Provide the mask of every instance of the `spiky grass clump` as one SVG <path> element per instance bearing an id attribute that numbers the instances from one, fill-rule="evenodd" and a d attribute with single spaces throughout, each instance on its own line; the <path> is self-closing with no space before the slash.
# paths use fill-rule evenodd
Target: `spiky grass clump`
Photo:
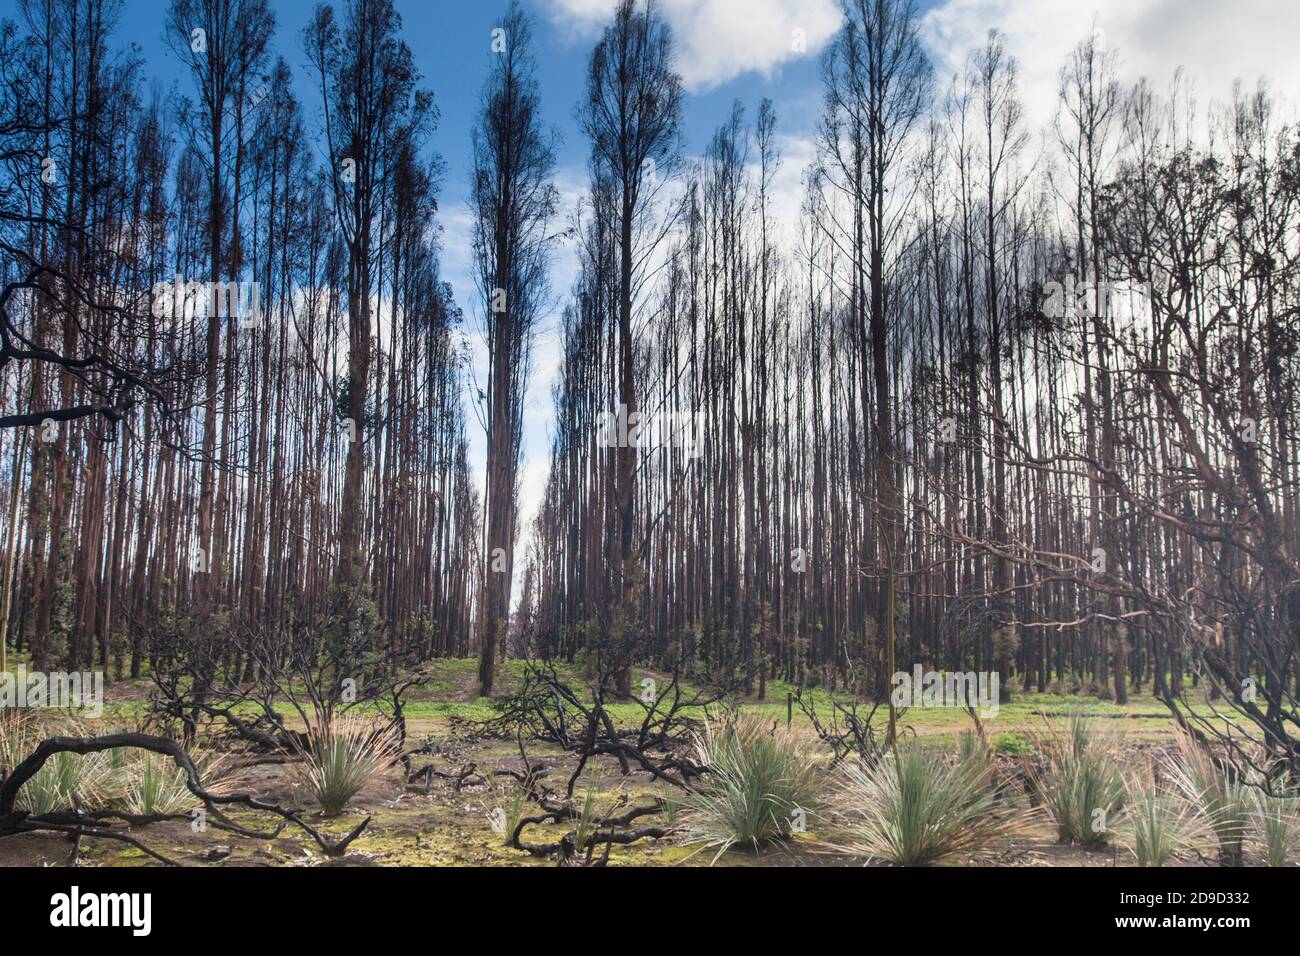
<path id="1" fill-rule="evenodd" d="M 574 840 L 574 846 L 582 850 L 598 831 L 602 817 L 598 811 L 596 802 L 597 798 L 594 791 L 588 790 L 578 808 L 578 814 L 575 819 Z"/>
<path id="2" fill-rule="evenodd" d="M 15 804 L 17 808 L 36 816 L 74 809 L 78 802 L 86 809 L 97 809 L 103 807 L 107 778 L 105 761 L 96 754 L 82 756 L 67 752 L 60 752 L 51 757 L 34 776 L 27 781 L 19 791 Z"/>
<path id="3" fill-rule="evenodd" d="M 1189 804 L 1211 828 L 1217 842 L 1220 862 L 1225 865 L 1241 865 L 1244 854 L 1244 844 L 1249 827 L 1254 802 L 1250 788 L 1243 781 L 1230 775 L 1215 759 L 1211 752 L 1199 743 L 1185 730 L 1177 728 L 1175 739 L 1175 749 L 1166 759 L 1166 769 L 1175 786 Z"/>
<path id="4" fill-rule="evenodd" d="M 987 742 L 980 734 L 969 730 L 961 733 L 958 738 L 958 764 L 967 764 L 976 763 L 985 768 L 989 766 L 991 759 L 991 753 Z"/>
<path id="5" fill-rule="evenodd" d="M 788 838 L 796 827 L 795 821 L 815 817 L 823 807 L 821 783 L 808 745 L 789 728 L 766 727 L 761 719 L 748 714 L 726 718 L 720 725 L 709 721 L 696 739 L 696 761 L 709 768 L 694 790 L 682 800 L 687 838 L 702 849 L 715 849 L 713 862 L 734 845 L 755 849 Z"/>
<path id="6" fill-rule="evenodd" d="M 324 816 L 338 815 L 370 780 L 379 776 L 400 759 L 400 746 L 392 730 L 375 728 L 372 722 L 357 717 L 345 716 L 316 724 L 308 732 L 306 745 L 296 748 L 299 761 L 295 766 L 298 779 L 319 805 Z"/>
<path id="7" fill-rule="evenodd" d="M 960 853 L 980 850 L 1017 831 L 1025 818 L 1021 812 L 998 799 L 987 768 L 977 758 L 979 748 L 967 747 L 954 767 L 941 755 L 913 744 L 899 749 L 896 758 L 887 756 L 870 765 L 851 763 L 844 766 L 840 788 L 849 837 L 836 847 L 870 861 L 877 860 L 908 866 L 933 864 Z"/>
<path id="8" fill-rule="evenodd" d="M 11 773 L 17 765 L 30 756 L 39 744 L 47 735 L 47 728 L 37 719 L 12 712 L 0 712 L 0 767 L 6 776 Z"/>
<path id="9" fill-rule="evenodd" d="M 527 792 L 522 786 L 518 786 L 512 777 L 507 779 L 508 794 L 505 800 L 501 801 L 490 816 L 495 828 L 498 824 L 506 846 L 510 844 L 519 822 L 523 815 L 527 800 Z M 491 781 L 494 791 L 497 787 L 494 777 Z"/>
<path id="10" fill-rule="evenodd" d="M 108 803 L 111 789 L 111 776 L 107 757 L 103 754 L 79 755 L 62 751 L 49 758 L 38 772 L 23 784 L 16 796 L 15 808 L 37 816 L 56 812 L 73 810 L 78 802 L 86 809 L 100 809 Z M 15 766 L 31 755 L 46 736 L 45 729 L 37 721 L 22 717 L 0 718 L 0 767 L 10 774 Z M 79 727 L 66 730 L 74 736 L 80 735 Z"/>
<path id="11" fill-rule="evenodd" d="M 664 827 L 670 830 L 677 828 L 680 822 L 682 805 L 678 796 L 673 791 L 659 797 L 659 816 Z"/>
<path id="12" fill-rule="evenodd" d="M 1127 804 L 1125 814 L 1125 826 L 1121 842 L 1133 855 L 1138 866 L 1165 866 L 1193 842 L 1197 829 L 1195 816 L 1189 811 L 1188 804 L 1175 793 L 1156 785 L 1154 767 L 1145 776 L 1131 780 L 1127 788 Z"/>
<path id="13" fill-rule="evenodd" d="M 1039 741 L 1038 748 L 1044 755 L 1044 765 L 1032 773 L 1034 786 L 1056 825 L 1060 842 L 1088 846 L 1099 846 L 1108 842 L 1113 834 L 1111 823 L 1124 806 L 1125 789 L 1118 752 L 1113 736 L 1098 729 L 1094 719 L 1075 713 L 1068 718 L 1063 734 L 1054 734 Z"/>
<path id="14" fill-rule="evenodd" d="M 974 775 L 990 790 L 995 789 L 996 779 L 994 754 L 986 738 L 981 734 L 974 731 L 965 731 L 958 737 L 958 749 L 957 764 L 960 771 Z"/>
<path id="15" fill-rule="evenodd" d="M 6 776 L 13 771 L 14 767 L 29 755 L 39 740 L 36 736 L 30 719 L 7 712 L 0 711 L 0 767 Z"/>
<path id="16" fill-rule="evenodd" d="M 1300 797 L 1271 796 L 1262 788 L 1253 791 L 1252 818 L 1265 863 L 1271 867 L 1286 866 L 1289 859 L 1300 850 Z"/>
<path id="17" fill-rule="evenodd" d="M 122 792 L 120 803 L 127 812 L 138 816 L 169 815 L 184 813 L 195 808 L 199 800 L 188 788 L 186 774 L 170 757 L 147 752 L 131 751 L 122 764 Z M 200 750 L 190 755 L 201 784 L 209 793 L 220 794 L 228 791 L 227 781 L 223 779 L 226 769 L 226 761 L 223 755 Z"/>

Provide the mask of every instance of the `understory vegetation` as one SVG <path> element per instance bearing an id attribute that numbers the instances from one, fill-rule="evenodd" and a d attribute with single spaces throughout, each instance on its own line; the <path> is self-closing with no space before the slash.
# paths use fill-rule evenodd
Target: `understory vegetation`
<path id="1" fill-rule="evenodd" d="M 806 740 L 785 727 L 765 726 L 761 716 L 731 715 L 718 722 L 708 722 L 697 737 L 695 760 L 708 771 L 682 802 L 689 815 L 686 832 L 691 842 L 716 851 L 714 860 L 734 845 L 757 849 L 807 829 L 809 818 L 815 819 L 823 810 L 822 783 Z"/>
<path id="2" fill-rule="evenodd" d="M 99 751 L 56 750 L 15 790 L 0 782 L 0 815 L 16 837 L 74 819 L 84 831 L 68 861 L 106 857 L 79 844 L 126 838 L 127 852 L 174 864 L 174 848 L 199 861 L 229 858 L 241 841 L 259 833 L 285 846 L 285 861 L 388 859 L 397 852 L 388 832 L 414 813 L 423 833 L 451 828 L 486 861 L 526 860 L 590 866 L 633 863 L 946 865 L 1027 860 L 1086 864 L 1089 856 L 1141 866 L 1300 864 L 1300 802 L 1285 777 L 1237 777 L 1221 751 L 1170 722 L 1148 730 L 1139 716 L 1095 705 L 1051 717 L 1019 712 L 973 728 L 963 712 L 901 711 L 896 745 L 877 727 L 878 749 L 860 754 L 796 711 L 685 684 L 670 700 L 609 702 L 579 675 L 531 665 L 513 676 L 500 698 L 477 701 L 449 690 L 457 681 L 435 680 L 397 697 L 400 721 L 374 707 L 281 722 L 295 743 L 288 747 L 267 747 L 233 733 L 226 718 L 204 720 L 180 762 L 173 753 L 137 749 L 137 738 Z M 9 780 L 47 737 L 95 741 L 84 722 L 0 717 L 0 780 Z M 111 705 L 105 721 L 126 710 L 124 701 Z M 1051 699 L 1034 709 L 1065 706 L 1069 699 Z M 833 697 L 817 691 L 823 710 Z"/>

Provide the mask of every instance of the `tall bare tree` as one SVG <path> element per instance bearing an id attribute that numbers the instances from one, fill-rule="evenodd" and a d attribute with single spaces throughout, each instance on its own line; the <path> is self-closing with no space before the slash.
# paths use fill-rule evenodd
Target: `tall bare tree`
<path id="1" fill-rule="evenodd" d="M 609 282 L 616 299 L 618 408 L 611 411 L 633 423 L 640 416 L 635 372 L 633 314 L 642 283 L 653 271 L 653 258 L 667 227 L 656 216 L 655 198 L 674 171 L 680 157 L 681 80 L 673 68 L 672 38 L 653 1 L 621 0 L 589 59 L 586 98 L 580 107 L 579 121 L 591 144 L 591 167 L 596 190 L 607 193 L 614 219 L 618 274 Z M 635 612 L 639 570 L 634 567 L 636 450 L 633 442 L 625 441 L 616 450 L 614 509 L 617 553 L 612 556 L 615 597 L 602 628 L 619 642 L 636 629 Z M 630 670 L 623 669 L 620 692 L 630 690 Z"/>
<path id="2" fill-rule="evenodd" d="M 487 443 L 485 505 L 486 533 L 479 612 L 480 693 L 486 697 L 493 689 L 497 654 L 507 632 L 516 531 L 517 472 L 522 434 L 523 404 L 530 366 L 532 329 L 547 289 L 547 252 L 552 238 L 547 231 L 556 206 L 556 192 L 551 180 L 555 163 L 552 136 L 542 127 L 529 20 L 513 2 L 493 34 L 490 72 L 483 91 L 479 122 L 473 134 L 471 207 L 474 214 L 474 247 L 487 336 L 489 367 L 486 409 Z"/>

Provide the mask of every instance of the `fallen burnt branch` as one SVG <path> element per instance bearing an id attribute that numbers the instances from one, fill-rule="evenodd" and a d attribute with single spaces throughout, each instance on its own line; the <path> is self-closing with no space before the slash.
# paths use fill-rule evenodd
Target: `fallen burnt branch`
<path id="1" fill-rule="evenodd" d="M 518 820 L 507 845 L 536 857 L 545 858 L 555 857 L 559 865 L 570 865 L 578 861 L 578 855 L 585 851 L 585 865 L 602 865 L 607 861 L 610 848 L 614 845 L 626 845 L 642 839 L 658 839 L 668 834 L 668 829 L 659 826 L 631 828 L 631 824 L 640 817 L 661 812 L 663 802 L 657 799 L 654 804 L 635 807 L 618 816 L 607 813 L 594 822 L 594 832 L 580 840 L 576 829 L 566 832 L 557 842 L 549 844 L 529 843 L 522 839 L 524 831 L 531 826 L 580 820 L 582 812 L 573 800 L 555 801 L 544 789 L 530 794 L 544 812 Z M 600 861 L 593 862 L 595 849 L 604 845 L 605 851 Z M 616 806 L 623 806 L 627 799 L 624 794 Z"/>
<path id="2" fill-rule="evenodd" d="M 511 736 L 555 744 L 580 758 L 566 786 L 566 796 L 572 798 L 576 783 L 592 757 L 614 757 L 625 776 L 637 768 L 680 789 L 690 789 L 690 780 L 706 770 L 689 758 L 691 740 L 702 724 L 691 712 L 707 715 L 710 707 L 720 704 L 739 690 L 741 679 L 688 689 L 681 679 L 681 667 L 675 667 L 662 690 L 653 677 L 642 679 L 642 693 L 625 702 L 637 705 L 644 712 L 635 726 L 618 729 L 609 709 L 612 696 L 621 697 L 615 689 L 621 666 L 610 664 L 576 688 L 559 673 L 553 661 L 529 662 L 520 690 L 496 702 L 500 715 L 482 723 L 462 722 L 464 727 L 484 736 Z"/>
<path id="3" fill-rule="evenodd" d="M 522 838 L 528 827 L 582 820 L 585 811 L 571 795 L 560 797 L 544 783 L 549 773 L 546 766 L 530 762 L 524 742 L 519 738 L 519 749 L 523 770 L 505 769 L 493 771 L 493 775 L 512 777 L 524 791 L 525 798 L 535 804 L 541 812 L 518 819 L 508 837 L 507 845 L 537 858 L 555 858 L 560 865 L 600 866 L 606 863 L 611 846 L 629 844 L 642 839 L 659 839 L 669 831 L 662 827 L 632 827 L 633 822 L 640 817 L 661 812 L 665 801 L 657 799 L 651 804 L 631 808 L 616 816 L 613 811 L 626 806 L 628 799 L 624 793 L 609 810 L 586 824 L 591 833 L 580 838 L 577 828 L 568 831 L 553 843 L 530 843 Z M 606 849 L 598 861 L 593 855 L 600 845 Z"/>
<path id="4" fill-rule="evenodd" d="M 819 739 L 832 749 L 831 769 L 847 758 L 854 757 L 872 765 L 886 752 L 887 746 L 879 741 L 872 722 L 880 705 L 874 701 L 864 712 L 850 686 L 849 697 L 838 698 L 833 691 L 828 691 L 830 714 L 825 717 L 819 712 L 813 691 L 801 686 L 793 696 L 793 701 L 810 721 Z"/>
<path id="5" fill-rule="evenodd" d="M 668 829 L 663 827 L 642 827 L 629 830 L 599 832 L 585 841 L 585 854 L 581 859 L 578 855 L 584 848 L 576 846 L 574 833 L 569 833 L 560 839 L 557 850 L 557 861 L 559 865 L 604 866 L 607 862 L 613 845 L 627 845 L 642 839 L 658 839 L 668 834 Z M 600 860 L 594 860 L 594 854 L 597 847 L 604 847 Z"/>
<path id="6" fill-rule="evenodd" d="M 0 837 L 11 835 L 22 832 L 35 832 L 42 831 L 67 833 L 75 843 L 69 860 L 70 864 L 75 860 L 82 838 L 88 836 L 113 840 L 131 845 L 152 858 L 167 866 L 181 866 L 178 862 L 161 854 L 127 834 L 106 828 L 107 824 L 88 822 L 78 822 L 74 824 L 62 824 L 46 817 L 38 818 L 34 817 L 24 821 L 24 826 L 11 832 L 4 829 L 4 821 L 0 819 Z M 102 829 L 86 829 L 98 826 Z"/>
<path id="7" fill-rule="evenodd" d="M 487 783 L 487 778 L 477 772 L 477 763 L 471 762 L 462 766 L 459 770 L 450 772 L 438 770 L 432 762 L 416 770 L 408 769 L 406 775 L 406 783 L 409 788 L 421 783 L 424 794 L 429 794 L 434 779 L 445 779 L 453 782 L 455 791 L 459 794 L 466 785 L 479 785 Z M 405 755 L 404 759 L 409 761 L 409 755 Z"/>
<path id="8" fill-rule="evenodd" d="M 364 832 L 371 819 L 367 817 L 340 840 L 332 840 L 304 820 L 299 811 L 259 800 L 247 794 L 214 794 L 203 788 L 194 764 L 180 744 L 171 739 L 138 733 L 118 733 L 94 737 L 51 737 L 44 740 L 0 782 L 0 837 L 35 831 L 67 832 L 74 837 L 104 837 L 130 843 L 161 862 L 170 864 L 174 862 L 147 848 L 131 837 L 110 828 L 113 818 L 132 823 L 132 817 L 117 811 L 87 812 L 82 808 L 37 816 L 14 808 L 17 795 L 22 786 L 39 772 L 48 760 L 60 753 L 73 753 L 81 756 L 121 748 L 136 748 L 170 757 L 185 775 L 187 789 L 202 801 L 221 829 L 260 839 L 273 839 L 290 823 L 310 836 L 328 857 L 342 856 L 350 844 Z M 262 834 L 239 827 L 222 814 L 221 807 L 239 806 L 280 817 L 282 821 L 272 834 Z M 137 822 L 155 822 L 171 818 L 160 815 L 156 817 L 135 817 Z"/>

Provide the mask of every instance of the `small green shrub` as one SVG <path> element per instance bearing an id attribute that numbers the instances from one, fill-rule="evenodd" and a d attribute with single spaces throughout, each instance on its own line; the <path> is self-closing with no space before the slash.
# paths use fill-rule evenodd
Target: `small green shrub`
<path id="1" fill-rule="evenodd" d="M 1015 731 L 997 733 L 992 740 L 992 747 L 995 752 L 1015 756 L 1031 756 L 1037 753 L 1033 744 L 1025 735 Z"/>

